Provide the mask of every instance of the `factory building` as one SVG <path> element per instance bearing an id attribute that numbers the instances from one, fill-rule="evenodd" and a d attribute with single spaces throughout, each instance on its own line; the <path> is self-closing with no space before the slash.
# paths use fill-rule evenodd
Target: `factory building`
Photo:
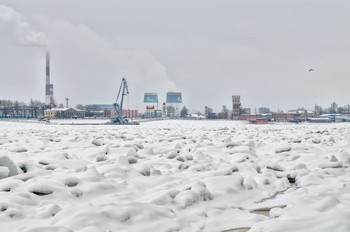
<path id="1" fill-rule="evenodd" d="M 85 111 L 77 109 L 69 108 L 52 108 L 54 109 L 50 109 L 44 110 L 44 115 L 46 118 L 55 119 L 70 119 L 85 118 Z"/>
<path id="2" fill-rule="evenodd" d="M 123 117 L 129 118 L 132 119 L 138 118 L 138 110 L 127 109 L 123 109 L 122 112 Z M 115 109 L 105 109 L 103 112 L 103 117 L 107 118 L 111 118 L 116 116 L 116 112 Z"/>
<path id="3" fill-rule="evenodd" d="M 180 104 L 182 103 L 182 93 L 180 92 L 167 92 L 166 97 L 166 115 L 171 118 L 178 117 L 180 116 L 179 111 Z"/>
<path id="4" fill-rule="evenodd" d="M 272 118 L 274 121 L 281 122 L 295 121 L 299 115 L 296 113 L 272 113 Z"/>
<path id="5" fill-rule="evenodd" d="M 156 93 L 144 93 L 144 104 L 146 104 L 146 111 L 143 117 L 148 118 L 153 118 L 162 117 L 162 111 L 158 109 L 158 105 L 159 103 L 158 98 L 158 94 Z"/>

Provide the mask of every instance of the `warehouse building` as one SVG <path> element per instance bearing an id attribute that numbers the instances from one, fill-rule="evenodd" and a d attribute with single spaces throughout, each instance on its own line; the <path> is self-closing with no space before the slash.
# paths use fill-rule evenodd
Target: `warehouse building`
<path id="1" fill-rule="evenodd" d="M 50 109 L 44 110 L 44 115 L 46 118 L 55 119 L 70 119 L 85 118 L 85 111 L 77 109 L 69 108 L 52 108 L 54 109 Z"/>

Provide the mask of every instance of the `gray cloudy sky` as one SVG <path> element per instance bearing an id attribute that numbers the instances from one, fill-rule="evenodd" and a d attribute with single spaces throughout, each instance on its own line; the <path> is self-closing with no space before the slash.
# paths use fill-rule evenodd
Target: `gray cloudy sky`
<path id="1" fill-rule="evenodd" d="M 223 104 L 230 106 L 231 95 L 239 94 L 244 107 L 268 106 L 274 110 L 281 109 L 285 110 L 303 106 L 311 109 L 316 103 L 327 107 L 333 100 L 342 105 L 350 104 L 350 0 L 167 0 L 0 0 L 0 99 L 17 99 L 28 102 L 30 98 L 44 100 L 45 62 L 45 49 L 51 50 L 51 75 L 57 102 L 64 103 L 64 97 L 69 97 L 71 105 L 94 103 L 112 103 L 115 99 L 122 76 L 128 80 L 130 91 L 129 107 L 143 109 L 142 99 L 144 92 L 159 92 L 160 100 L 164 100 L 166 91 L 182 91 L 185 106 L 203 111 L 205 104 L 219 111 Z M 307 72 L 312 67 L 315 72 Z"/>

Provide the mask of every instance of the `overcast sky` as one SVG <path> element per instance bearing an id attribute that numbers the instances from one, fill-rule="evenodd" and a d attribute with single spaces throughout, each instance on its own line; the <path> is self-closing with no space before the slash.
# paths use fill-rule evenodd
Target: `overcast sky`
<path id="1" fill-rule="evenodd" d="M 66 97 L 70 97 L 70 104 L 114 103 L 122 76 L 126 78 L 129 84 L 130 95 L 128 103 L 130 108 L 144 109 L 143 92 L 158 92 L 160 101 L 164 101 L 166 91 L 182 91 L 184 105 L 191 109 L 203 111 L 205 104 L 219 111 L 224 104 L 231 108 L 231 95 L 240 95 L 243 107 L 253 107 L 267 106 L 274 110 L 280 109 L 285 110 L 301 107 L 312 109 L 316 103 L 328 107 L 333 100 L 342 106 L 350 103 L 350 0 L 156 0 L 0 0 L 0 99 L 16 99 L 27 102 L 31 98 L 45 101 L 45 50 L 51 50 L 51 77 L 57 102 L 64 103 Z"/>

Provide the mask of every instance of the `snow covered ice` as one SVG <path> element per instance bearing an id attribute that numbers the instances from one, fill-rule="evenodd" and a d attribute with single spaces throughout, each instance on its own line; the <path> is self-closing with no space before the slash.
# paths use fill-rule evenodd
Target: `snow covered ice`
<path id="1" fill-rule="evenodd" d="M 0 231 L 42 232 L 156 231 L 205 231 L 209 232 L 230 231 L 271 232 L 306 231 L 310 232 L 350 231 L 350 177 L 349 173 L 350 159 L 350 124 L 298 124 L 253 125 L 231 121 L 158 121 L 145 123 L 139 126 L 51 125 L 28 123 L 0 122 Z"/>

